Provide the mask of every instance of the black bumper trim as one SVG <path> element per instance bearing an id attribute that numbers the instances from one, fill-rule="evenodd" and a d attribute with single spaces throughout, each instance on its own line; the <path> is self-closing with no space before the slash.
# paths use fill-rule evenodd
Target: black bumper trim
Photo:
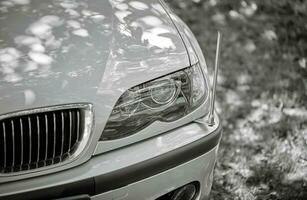
<path id="1" fill-rule="evenodd" d="M 95 190 L 96 194 L 100 194 L 108 191 L 120 188 L 141 180 L 155 175 L 189 161 L 202 155 L 208 152 L 214 148 L 218 144 L 222 134 L 221 126 L 220 123 L 216 130 L 204 137 L 198 140 L 174 150 L 148 160 L 129 166 L 128 167 L 95 177 Z"/>
<path id="2" fill-rule="evenodd" d="M 67 184 L 61 185 L 56 186 L 27 192 L 21 193 L 16 194 L 8 196 L 0 197 L 0 199 L 9 200 L 28 200 L 57 199 L 67 197 L 77 196 L 86 194 L 87 195 L 95 195 L 95 183 L 93 178 L 89 178 L 84 180 Z"/>
<path id="3" fill-rule="evenodd" d="M 222 134 L 221 125 L 220 125 L 212 132 L 208 135 L 198 140 L 179 148 L 148 160 L 102 175 L 96 177 L 90 178 L 76 182 L 66 184 L 38 190 L 2 197 L 0 199 L 13 200 L 21 200 L 29 199 L 33 200 L 38 199 L 56 199 L 86 194 L 91 196 L 103 193 L 108 191 L 117 189 L 141 180 L 155 175 L 189 161 L 202 155 L 210 151 L 218 144 Z"/>

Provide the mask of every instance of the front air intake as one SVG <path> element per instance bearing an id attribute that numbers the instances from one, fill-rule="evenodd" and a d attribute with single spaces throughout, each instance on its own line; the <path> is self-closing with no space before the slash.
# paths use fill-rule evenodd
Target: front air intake
<path id="1" fill-rule="evenodd" d="M 87 121 L 90 112 L 89 105 L 81 105 L 58 106 L 19 112 L 0 116 L 0 174 L 5 174 L 31 170 L 59 164 L 75 157 L 82 152 L 89 138 L 88 127 L 89 123 L 93 123 Z"/>

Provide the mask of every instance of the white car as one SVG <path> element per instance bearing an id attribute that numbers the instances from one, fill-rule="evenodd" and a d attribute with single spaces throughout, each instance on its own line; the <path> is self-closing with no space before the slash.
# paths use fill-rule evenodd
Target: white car
<path id="1" fill-rule="evenodd" d="M 210 90 L 207 68 L 203 54 L 194 36 L 185 23 L 178 18 L 163 1 L 154 0 L 0 0 L 0 7 L 0 199 L 67 199 L 74 200 L 93 199 L 140 200 L 144 199 L 161 200 L 192 200 L 208 198 L 212 183 L 213 175 L 221 133 L 219 118 L 214 112 L 214 87 Z M 211 123 L 206 122 L 209 116 Z"/>

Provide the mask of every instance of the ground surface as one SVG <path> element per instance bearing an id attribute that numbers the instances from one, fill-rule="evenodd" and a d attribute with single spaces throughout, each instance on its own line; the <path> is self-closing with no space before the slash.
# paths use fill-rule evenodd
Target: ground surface
<path id="1" fill-rule="evenodd" d="M 211 195 L 211 199 L 244 199 L 248 200 L 257 199 L 307 199 L 307 68 L 306 64 L 307 54 L 307 3 L 303 1 L 286 1 L 282 0 L 257 2 L 236 0 L 230 1 L 208 0 L 204 1 L 168 0 L 168 2 L 174 10 L 190 27 L 195 34 L 206 56 L 208 65 L 212 68 L 214 57 L 216 30 L 221 30 L 224 36 L 221 53 L 221 66 L 218 89 L 218 110 L 223 113 L 223 119 L 224 135 L 221 143 L 218 162 L 215 171 L 215 177 Z"/>

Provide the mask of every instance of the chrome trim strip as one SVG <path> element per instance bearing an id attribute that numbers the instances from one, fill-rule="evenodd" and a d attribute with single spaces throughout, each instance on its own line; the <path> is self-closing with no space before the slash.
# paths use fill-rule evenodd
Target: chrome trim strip
<path id="1" fill-rule="evenodd" d="M 35 114 L 39 113 L 50 112 L 68 109 L 74 109 L 78 108 L 84 110 L 86 110 L 90 112 L 93 112 L 93 105 L 89 103 L 78 103 L 74 104 L 68 104 L 60 105 L 45 107 L 30 109 L 28 110 L 24 110 L 13 112 L 0 115 L 0 120 L 7 119 L 5 118 L 17 117 L 27 115 Z"/>

